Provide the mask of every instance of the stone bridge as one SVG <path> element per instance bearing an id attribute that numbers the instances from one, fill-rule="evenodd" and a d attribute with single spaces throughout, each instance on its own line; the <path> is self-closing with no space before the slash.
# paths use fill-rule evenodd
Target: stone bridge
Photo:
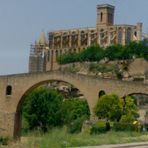
<path id="1" fill-rule="evenodd" d="M 45 84 L 53 80 L 66 82 L 71 84 L 80 90 L 80 91 L 85 97 L 88 103 L 91 112 L 92 114 L 92 109 L 96 103 L 98 98 L 98 92 L 102 90 L 103 90 L 108 94 L 114 93 L 120 96 L 123 96 L 135 93 L 139 93 L 148 94 L 148 85 L 136 82 L 128 82 L 116 80 L 106 79 L 99 78 L 94 76 L 90 76 L 77 74 L 73 74 L 65 72 L 55 71 L 51 71 L 53 72 L 38 73 L 22 74 L 8 75 L 4 76 L 0 76 L 0 135 L 14 137 L 19 137 L 20 135 L 21 123 L 21 110 L 24 99 L 27 94 L 35 88 L 42 84 Z"/>

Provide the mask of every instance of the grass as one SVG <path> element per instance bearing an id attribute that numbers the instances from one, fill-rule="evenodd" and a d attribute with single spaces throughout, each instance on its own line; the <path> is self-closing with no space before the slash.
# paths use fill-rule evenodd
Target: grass
<path id="1" fill-rule="evenodd" d="M 69 134 L 67 133 L 65 128 L 61 129 L 56 129 L 52 130 L 45 134 L 43 134 L 39 132 L 35 131 L 37 132 L 30 133 L 26 135 L 27 140 L 28 141 L 24 143 L 24 147 L 34 148 L 60 148 L 84 146 L 92 146 L 106 144 L 113 144 L 128 143 L 135 142 L 148 141 L 148 133 L 129 132 L 117 132 L 111 131 L 104 134 L 95 135 L 91 135 L 87 132 L 78 134 Z"/>

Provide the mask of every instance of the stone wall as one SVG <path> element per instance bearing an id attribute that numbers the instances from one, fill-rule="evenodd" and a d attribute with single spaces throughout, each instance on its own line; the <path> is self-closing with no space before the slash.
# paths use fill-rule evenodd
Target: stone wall
<path id="1" fill-rule="evenodd" d="M 138 59 L 123 61 L 125 62 L 121 61 L 111 61 L 106 63 L 105 61 L 102 61 L 98 63 L 96 62 L 92 62 L 74 63 L 62 65 L 61 64 L 60 69 L 65 71 L 66 70 L 72 72 L 84 74 L 96 75 L 97 74 L 90 72 L 92 71 L 89 71 L 90 64 L 95 63 L 99 65 L 100 64 L 105 64 L 109 66 L 110 65 L 118 65 L 120 70 L 123 72 L 124 77 L 127 77 L 125 76 L 132 78 L 130 77 L 135 78 L 143 78 L 143 80 L 146 74 L 147 72 L 148 74 L 148 61 L 145 60 L 141 58 L 138 58 Z M 129 66 L 128 67 L 128 71 L 125 71 L 123 70 L 125 65 Z M 110 78 L 115 78 L 115 75 L 110 75 Z M 147 79 L 146 77 L 145 82 L 147 82 L 148 77 Z M 102 75 L 97 75 L 100 76 Z"/>
<path id="2" fill-rule="evenodd" d="M 138 58 L 140 59 L 135 59 L 134 62 L 133 60 L 129 66 L 129 72 L 131 76 L 137 76 L 140 75 L 138 76 L 145 75 L 146 72 L 148 72 L 148 61 L 147 61 L 143 59 L 142 59 Z"/>

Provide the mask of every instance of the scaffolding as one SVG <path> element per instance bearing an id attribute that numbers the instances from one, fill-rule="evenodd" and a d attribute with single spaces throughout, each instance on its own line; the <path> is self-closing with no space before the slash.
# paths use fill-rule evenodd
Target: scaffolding
<path id="1" fill-rule="evenodd" d="M 29 71 L 30 73 L 35 72 L 41 72 L 45 71 L 46 67 L 45 60 L 46 60 L 45 55 L 45 50 L 44 52 L 45 47 L 44 45 L 36 44 L 35 45 L 31 45 L 29 60 Z"/>

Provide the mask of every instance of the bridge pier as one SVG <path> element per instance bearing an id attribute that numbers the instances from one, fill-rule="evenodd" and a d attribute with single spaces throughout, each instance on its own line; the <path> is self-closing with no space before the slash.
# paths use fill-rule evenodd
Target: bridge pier
<path id="1" fill-rule="evenodd" d="M 15 113 L 12 113 L 0 112 L 0 136 L 7 137 L 13 137 L 14 135 L 14 125 L 15 117 Z"/>

